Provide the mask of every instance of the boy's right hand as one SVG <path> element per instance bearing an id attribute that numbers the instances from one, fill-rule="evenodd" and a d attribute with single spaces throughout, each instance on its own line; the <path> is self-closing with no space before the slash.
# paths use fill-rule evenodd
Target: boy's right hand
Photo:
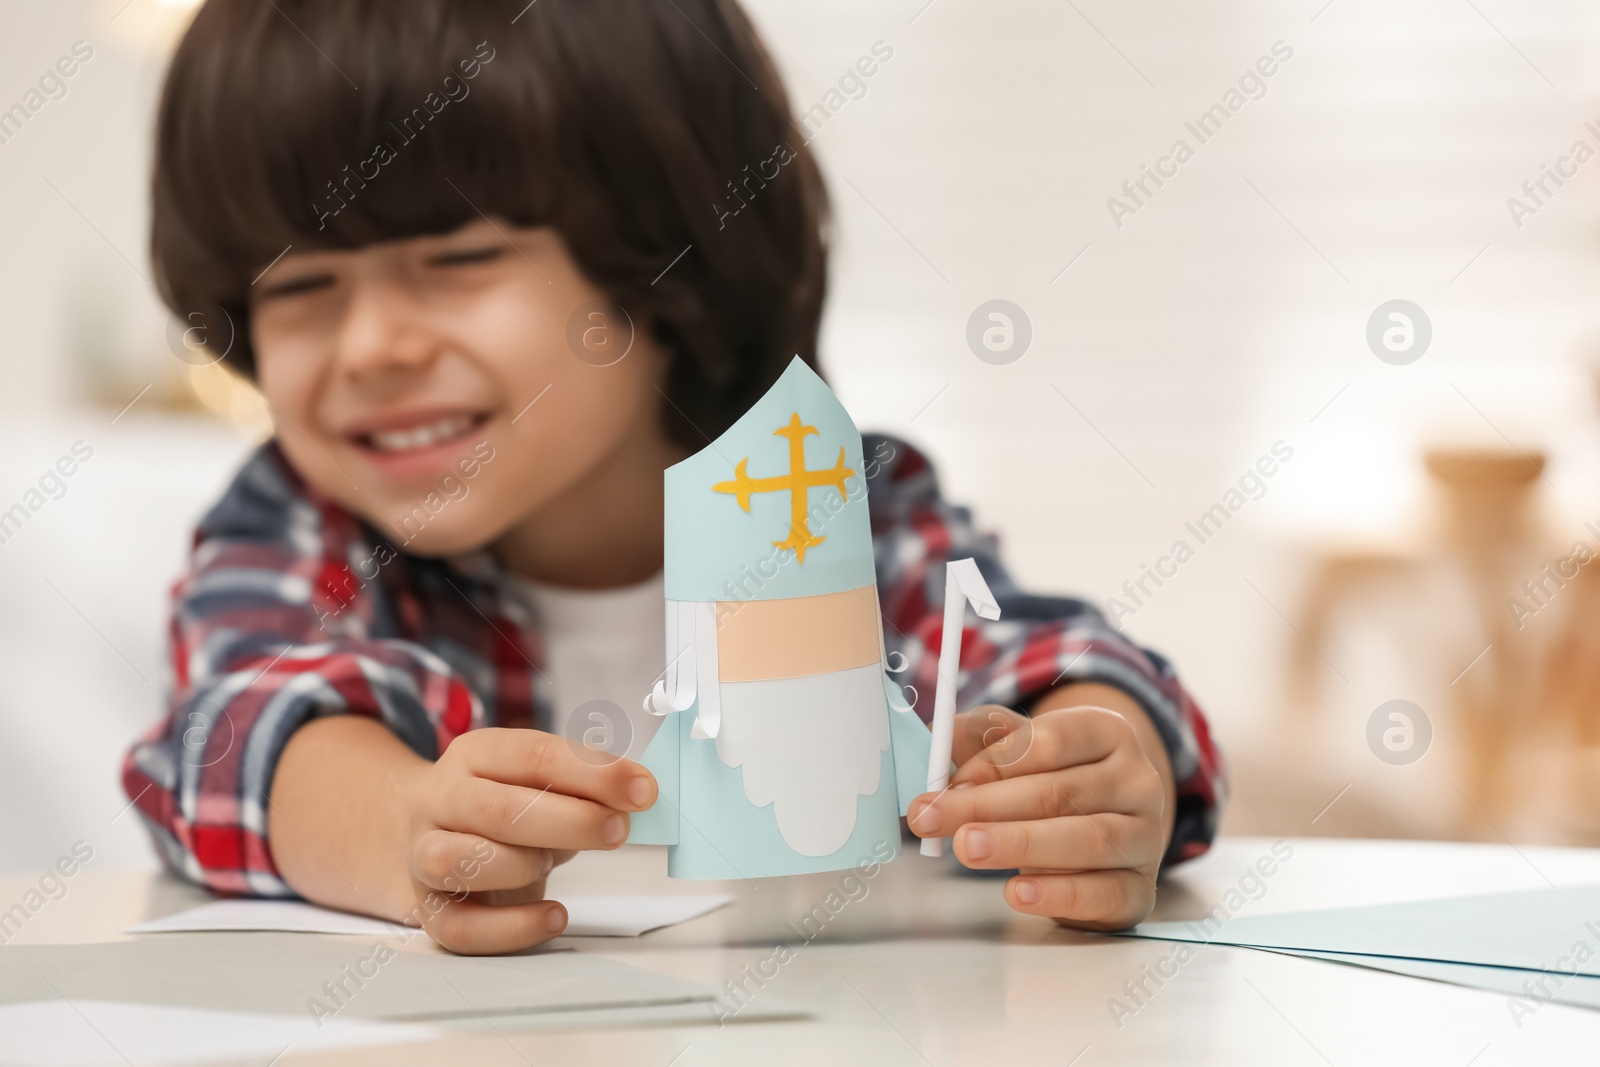
<path id="1" fill-rule="evenodd" d="M 634 761 L 579 747 L 563 737 L 529 729 L 485 728 L 462 734 L 406 787 L 408 871 L 416 908 L 407 916 L 447 950 L 464 954 L 505 953 L 535 946 L 555 937 L 567 926 L 566 910 L 557 902 L 542 899 L 548 872 L 581 849 L 610 850 L 621 846 L 629 832 L 628 812 L 649 809 L 658 794 L 653 775 Z"/>

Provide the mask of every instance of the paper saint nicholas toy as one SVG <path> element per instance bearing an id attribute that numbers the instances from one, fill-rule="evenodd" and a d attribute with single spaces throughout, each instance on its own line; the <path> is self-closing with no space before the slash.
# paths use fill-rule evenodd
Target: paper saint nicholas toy
<path id="1" fill-rule="evenodd" d="M 929 783 L 931 736 L 887 671 L 878 602 L 861 436 L 847 412 L 817 374 L 797 357 L 768 392 L 712 445 L 665 471 L 666 672 L 644 704 L 662 722 L 639 759 L 656 776 L 661 796 L 649 811 L 633 815 L 629 841 L 669 845 L 669 876 L 696 879 L 747 878 L 839 870 L 899 854 L 899 818 Z M 949 767 L 947 747 L 938 775 Z"/>

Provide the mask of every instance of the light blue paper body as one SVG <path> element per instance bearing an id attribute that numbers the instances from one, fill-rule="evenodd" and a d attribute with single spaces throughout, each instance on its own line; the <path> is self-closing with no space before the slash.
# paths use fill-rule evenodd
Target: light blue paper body
<path id="1" fill-rule="evenodd" d="M 669 876 L 692 879 L 750 878 L 840 870 L 882 860 L 884 844 L 898 855 L 899 818 L 925 787 L 931 737 L 924 723 L 908 708 L 882 662 L 879 625 L 880 662 L 845 672 L 752 682 L 728 682 L 698 677 L 693 706 L 667 714 L 640 760 L 656 777 L 661 793 L 652 809 L 632 816 L 629 842 L 669 845 Z M 861 435 L 825 383 L 797 357 L 765 396 L 709 447 L 665 471 L 665 587 L 670 620 L 673 602 L 744 602 L 820 596 L 876 587 Z M 716 706 L 745 707 L 778 690 L 739 687 L 781 686 L 784 706 L 804 708 L 844 685 L 855 695 L 852 714 L 886 716 L 888 742 L 880 757 L 876 788 L 855 798 L 855 823 L 847 841 L 827 855 L 803 855 L 785 840 L 774 803 L 752 803 L 746 767 L 728 766 L 718 754 L 716 739 L 693 735 L 708 686 L 718 686 Z M 744 476 L 757 481 L 796 477 L 793 439 L 799 437 L 805 472 L 850 471 L 842 490 L 832 485 L 754 490 L 744 496 L 727 488 Z M 804 493 L 804 532 L 797 537 L 792 493 Z M 667 648 L 668 662 L 696 655 L 681 646 Z M 867 760 L 867 752 L 837 752 L 839 762 Z"/>

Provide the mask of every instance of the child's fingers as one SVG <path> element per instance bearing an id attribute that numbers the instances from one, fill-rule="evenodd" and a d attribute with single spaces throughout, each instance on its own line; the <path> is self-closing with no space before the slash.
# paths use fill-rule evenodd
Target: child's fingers
<path id="1" fill-rule="evenodd" d="M 514 845 L 493 841 L 477 835 L 434 829 L 418 838 L 412 849 L 411 874 L 415 880 L 428 887 L 449 895 L 521 888 L 543 880 L 555 864 L 555 857 L 549 849 Z"/>
<path id="2" fill-rule="evenodd" d="M 1098 930 L 1121 930 L 1133 925 L 1149 914 L 1156 897 L 1155 887 L 1142 872 L 1133 869 L 1066 873 L 1024 873 L 1007 880 L 1004 893 L 1007 903 L 1019 912 L 1055 918 L 1072 926 Z"/>
<path id="3" fill-rule="evenodd" d="M 512 889 L 495 890 L 474 894 L 473 900 L 494 906 L 512 906 L 544 900 L 546 896 L 547 882 L 542 879 L 528 885 Z"/>
<path id="4" fill-rule="evenodd" d="M 1136 815 L 1160 811 L 1165 797 L 1161 780 L 1153 768 L 1114 756 L 1109 759 L 1073 767 L 923 795 L 914 800 L 908 814 L 908 826 L 920 837 L 948 837 L 963 824 L 974 822 L 1007 822 L 1106 812 Z"/>
<path id="5" fill-rule="evenodd" d="M 953 834 L 953 849 L 958 859 L 967 867 L 981 869 L 1002 869 L 1031 867 L 1058 870 L 1091 870 L 1144 867 L 1156 864 L 1160 858 L 1160 834 L 1152 832 L 1149 819 L 1113 813 L 1016 822 L 990 823 L 968 823 Z"/>
<path id="6" fill-rule="evenodd" d="M 609 763 L 596 763 L 590 751 L 580 755 L 567 739 L 539 731 L 520 729 L 485 729 L 470 732 L 454 740 L 446 755 L 454 755 L 459 746 L 467 770 L 477 777 L 585 798 L 618 810 L 631 811 L 643 810 L 654 803 L 657 790 L 652 774 L 636 762 L 620 757 Z"/>
<path id="7" fill-rule="evenodd" d="M 536 946 L 556 936 L 567 926 L 566 909 L 557 901 L 541 901 L 515 905 L 491 905 L 467 899 L 449 902 L 424 922 L 429 935 L 444 948 L 460 954 L 473 955 L 508 953 Z"/>
<path id="8" fill-rule="evenodd" d="M 479 778 L 468 778 L 455 787 L 444 800 L 444 811 L 436 813 L 436 821 L 442 828 L 511 844 L 566 850 L 608 850 L 620 846 L 628 835 L 629 816 L 598 803 L 550 790 L 533 789 Z"/>
<path id="9" fill-rule="evenodd" d="M 1009 708 L 999 705 L 985 705 L 956 715 L 952 740 L 952 759 L 958 768 L 987 746 L 998 742 L 1009 734 L 1027 727 L 1029 722 L 1027 717 Z"/>
<path id="10" fill-rule="evenodd" d="M 952 787 L 962 783 L 975 785 L 1093 762 L 1106 758 L 1119 746 L 1134 740 L 1132 728 L 1121 715 L 1105 709 L 1084 707 L 1054 711 L 1017 725 L 961 763 L 950 781 Z"/>

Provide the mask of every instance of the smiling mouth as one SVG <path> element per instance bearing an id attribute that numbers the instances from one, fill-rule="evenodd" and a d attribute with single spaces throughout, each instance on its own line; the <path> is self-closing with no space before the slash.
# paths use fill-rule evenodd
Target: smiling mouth
<path id="1" fill-rule="evenodd" d="M 464 438 L 488 420 L 486 413 L 449 416 L 430 423 L 393 430 L 374 430 L 354 435 L 357 443 L 379 454 L 403 454 L 451 444 Z"/>

